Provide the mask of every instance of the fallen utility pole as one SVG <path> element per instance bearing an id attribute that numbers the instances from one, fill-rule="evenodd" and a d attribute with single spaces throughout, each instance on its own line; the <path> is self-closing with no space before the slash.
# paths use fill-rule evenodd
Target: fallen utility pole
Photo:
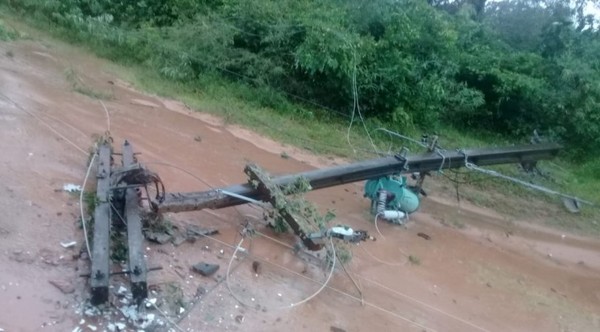
<path id="1" fill-rule="evenodd" d="M 561 147 L 556 144 L 538 144 L 497 148 L 473 149 L 458 151 L 440 151 L 408 156 L 399 155 L 375 159 L 339 166 L 273 178 L 272 182 L 282 188 L 294 182 L 300 177 L 305 178 L 310 184 L 313 190 L 366 180 L 392 174 L 396 174 L 431 171 L 464 167 L 467 162 L 481 166 L 513 163 L 530 164 L 540 160 L 550 159 L 557 155 Z M 181 212 L 207 209 L 217 209 L 249 203 L 248 201 L 234 196 L 241 196 L 256 200 L 269 201 L 268 194 L 264 191 L 258 190 L 246 183 L 232 186 L 200 192 L 180 193 L 171 193 L 166 195 L 164 201 L 157 205 L 158 212 Z"/>
<path id="2" fill-rule="evenodd" d="M 109 291 L 110 261 L 110 243 L 111 213 L 109 192 L 110 188 L 111 148 L 109 143 L 105 143 L 99 146 L 99 154 L 96 197 L 97 203 L 94 212 L 94 226 L 93 243 L 91 271 L 91 285 L 92 295 L 91 302 L 95 304 L 103 303 L 108 301 Z"/>
<path id="3" fill-rule="evenodd" d="M 138 304 L 148 296 L 147 283 L 146 279 L 147 275 L 146 263 L 144 257 L 143 243 L 144 239 L 142 232 L 142 227 L 139 192 L 141 188 L 125 188 L 125 217 L 127 224 L 128 261 L 130 274 L 131 290 L 134 299 Z M 132 145 L 126 140 L 123 145 L 122 160 L 123 167 L 130 167 L 135 164 L 135 160 Z"/>
<path id="4" fill-rule="evenodd" d="M 97 189 L 96 196 L 97 204 L 94 214 L 94 231 L 90 278 L 91 290 L 91 303 L 95 305 L 106 303 L 109 298 L 109 285 L 110 277 L 116 274 L 110 272 L 111 258 L 111 229 L 118 229 L 124 226 L 127 232 L 128 272 L 131 284 L 131 289 L 134 301 L 139 304 L 147 297 L 147 272 L 152 270 L 147 268 L 144 253 L 141 213 L 141 189 L 145 188 L 148 194 L 147 185 L 155 184 L 158 195 L 165 191 L 159 177 L 155 174 L 148 171 L 136 162 L 132 145 L 126 140 L 123 145 L 122 155 L 122 167 L 117 167 L 112 164 L 112 147 L 108 139 L 100 145 L 98 150 L 99 158 Z"/>

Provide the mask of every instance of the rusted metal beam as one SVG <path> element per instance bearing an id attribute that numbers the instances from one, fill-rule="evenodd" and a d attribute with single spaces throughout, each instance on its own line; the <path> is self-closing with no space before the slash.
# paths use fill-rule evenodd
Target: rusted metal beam
<path id="1" fill-rule="evenodd" d="M 139 188 L 127 188 L 125 194 L 125 217 L 127 224 L 127 234 L 128 252 L 129 274 L 131 285 L 131 289 L 134 299 L 138 304 L 147 297 L 148 292 L 147 287 L 147 272 L 146 263 L 144 257 L 143 242 L 142 225 L 139 206 L 140 200 L 138 193 Z M 124 168 L 135 163 L 133 148 L 129 142 L 125 141 L 123 145 L 122 160 Z"/>
<path id="2" fill-rule="evenodd" d="M 98 305 L 107 302 L 109 293 L 110 261 L 109 255 L 110 243 L 110 228 L 111 226 L 109 194 L 110 186 L 111 148 L 109 143 L 105 143 L 99 146 L 98 155 L 97 189 L 96 194 L 97 203 L 94 214 L 94 226 L 91 275 L 91 304 Z"/>
<path id="3" fill-rule="evenodd" d="M 465 156 L 472 163 L 480 166 L 513 163 L 529 163 L 554 157 L 561 148 L 556 144 L 538 144 L 536 145 L 513 146 L 507 147 L 479 149 L 470 149 L 462 151 L 452 151 L 432 152 L 419 155 L 412 155 L 405 158 L 396 156 L 374 159 L 356 163 L 283 176 L 272 179 L 273 183 L 282 187 L 294 182 L 299 176 L 307 179 L 314 190 L 370 179 L 392 174 L 430 171 L 440 169 L 459 168 L 465 166 Z M 167 194 L 164 201 L 157 207 L 160 212 L 180 212 L 207 209 L 216 209 L 248 203 L 247 201 L 227 195 L 223 192 L 228 192 L 258 200 L 266 200 L 266 195 L 247 184 L 241 184 L 223 188 L 200 192 Z"/>

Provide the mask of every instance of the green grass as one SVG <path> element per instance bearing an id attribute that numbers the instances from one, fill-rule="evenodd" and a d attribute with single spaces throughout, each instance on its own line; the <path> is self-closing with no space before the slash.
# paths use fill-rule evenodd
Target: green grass
<path id="1" fill-rule="evenodd" d="M 421 262 L 420 258 L 414 255 L 409 255 L 408 259 L 411 264 L 416 265 L 420 265 L 421 263 Z"/>
<path id="2" fill-rule="evenodd" d="M 0 41 L 11 41 L 19 38 L 20 36 L 19 32 L 13 28 L 11 27 L 7 27 L 5 22 L 4 21 L 0 19 Z"/>
<path id="3" fill-rule="evenodd" d="M 63 27 L 53 29 L 44 23 L 29 21 L 29 24 L 49 30 L 53 35 L 85 47 L 96 54 L 118 62 L 109 66 L 109 69 L 141 90 L 164 97 L 180 100 L 192 109 L 216 115 L 222 118 L 226 124 L 236 124 L 248 127 L 275 140 L 321 154 L 343 157 L 352 160 L 374 158 L 373 147 L 366 134 L 361 123 L 356 123 L 348 133 L 348 118 L 333 116 L 325 110 L 316 107 L 299 104 L 282 97 L 282 93 L 266 87 L 252 87 L 246 84 L 226 80 L 214 73 L 205 74 L 191 83 L 183 83 L 166 78 L 148 64 L 134 64 L 115 47 L 94 42 L 92 38 L 69 38 Z M 571 215 L 565 212 L 557 198 L 537 193 L 512 183 L 478 174 L 470 173 L 460 178 L 470 183 L 459 187 L 461 196 L 477 205 L 492 208 L 517 219 L 525 219 L 547 213 L 546 223 L 563 229 L 600 235 L 600 209 L 584 207 L 580 215 Z M 550 179 L 533 178 L 524 174 L 514 165 L 497 166 L 492 168 L 505 174 L 529 180 L 600 204 L 597 191 L 600 186 L 600 158 L 597 157 L 583 164 L 561 159 L 540 163 L 540 168 L 550 174 Z M 479 133 L 460 131 L 453 128 L 446 127 L 437 129 L 442 147 L 449 151 L 459 148 L 509 145 L 519 143 L 508 137 Z M 424 150 L 417 145 L 391 138 L 386 134 L 378 132 L 372 134 L 374 143 L 380 151 L 394 153 L 405 144 L 414 154 Z M 72 68 L 64 73 L 73 86 L 73 90 L 88 96 L 101 99 L 111 97 L 87 87 Z M 389 124 L 367 119 L 366 126 L 372 130 L 378 127 L 387 127 L 417 139 L 424 131 L 416 128 L 390 128 Z M 446 170 L 443 175 L 436 175 L 434 180 L 453 193 L 454 189 L 448 177 L 452 178 L 456 174 Z M 43 40 L 47 40 L 47 34 L 38 32 Z"/>

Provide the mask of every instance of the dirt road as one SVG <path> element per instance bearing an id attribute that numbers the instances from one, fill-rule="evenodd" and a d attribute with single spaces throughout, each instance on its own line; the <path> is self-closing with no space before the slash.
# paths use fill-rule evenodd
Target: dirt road
<path id="1" fill-rule="evenodd" d="M 327 273 L 309 266 L 281 244 L 260 236 L 244 244 L 253 254 L 278 266 L 265 263 L 259 276 L 251 268 L 254 258 L 237 259 L 230 280 L 231 289 L 248 307 L 237 302 L 222 281 L 233 249 L 221 243 L 205 239 L 179 246 L 147 244 L 148 265 L 161 265 L 164 270 L 150 273 L 151 286 L 173 285 L 183 291 L 180 327 L 187 331 L 302 331 L 330 331 L 331 327 L 352 331 L 600 331 L 600 241 L 534 226 L 526 220 L 510 220 L 493 212 L 462 203 L 460 207 L 442 194 L 427 199 L 406 228 L 379 224 L 385 238 L 353 248 L 354 257 L 348 269 L 362 291 L 363 298 L 343 270 L 336 271 L 330 286 L 309 302 L 291 309 L 290 305 L 316 292 Z M 245 129 L 225 124 L 217 118 L 189 110 L 183 104 L 137 92 L 104 61 L 56 41 L 35 40 L 0 43 L 0 254 L 0 331 L 71 331 L 77 326 L 86 331 L 107 329 L 106 320 L 82 315 L 82 304 L 88 296 L 85 279 L 77 276 L 86 272 L 87 262 L 76 255 L 84 238 L 78 222 L 79 209 L 78 196 L 61 191 L 65 183 L 82 183 L 90 150 L 96 138 L 106 132 L 109 126 L 104 109 L 90 91 L 111 99 L 104 101 L 110 115 L 110 133 L 117 144 L 127 138 L 141 154 L 138 159 L 160 174 L 169 191 L 188 191 L 206 189 L 207 185 L 178 169 L 160 163 L 166 162 L 188 171 L 214 187 L 246 181 L 242 169 L 248 160 L 257 162 L 271 172 L 281 174 L 323 166 L 333 161 L 273 142 Z M 335 209 L 338 222 L 376 233 L 359 183 L 309 193 L 308 197 L 322 208 Z M 219 227 L 221 234 L 216 238 L 230 245 L 237 245 L 239 225 L 252 216 L 259 217 L 261 212 L 247 206 L 237 208 L 168 216 L 175 225 L 195 224 Z M 189 272 L 189 267 L 204 259 L 221 265 L 216 279 L 203 278 Z M 188 303 L 200 286 L 209 291 L 193 306 Z M 77 241 L 76 249 L 65 249 L 60 244 L 66 241 Z M 49 281 L 61 282 L 72 289 L 60 290 Z M 279 236 L 277 240 L 293 245 L 293 237 Z M 430 241 L 417 236 L 420 231 L 431 236 Z M 291 156 L 288 160 L 280 157 L 282 150 Z"/>

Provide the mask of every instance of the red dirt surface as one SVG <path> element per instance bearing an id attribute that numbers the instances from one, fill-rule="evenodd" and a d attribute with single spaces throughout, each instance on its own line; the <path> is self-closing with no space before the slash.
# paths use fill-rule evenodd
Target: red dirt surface
<path id="1" fill-rule="evenodd" d="M 385 238 L 353 247 L 354 258 L 347 268 L 362 290 L 363 300 L 347 275 L 338 268 L 329 287 L 308 303 L 290 309 L 290 305 L 316 292 L 327 273 L 305 262 L 284 246 L 259 235 L 243 244 L 252 254 L 290 270 L 263 262 L 259 276 L 252 269 L 253 257 L 234 260 L 230 283 L 233 292 L 250 307 L 240 304 L 230 295 L 225 282 L 216 283 L 224 277 L 233 249 L 207 238 L 179 246 L 147 244 L 148 266 L 163 266 L 163 270 L 149 273 L 150 285 L 173 283 L 182 288 L 185 301 L 191 300 L 199 286 L 209 290 L 196 305 L 186 305 L 186 315 L 178 324 L 184 331 L 329 331 L 332 327 L 353 331 L 600 331 L 600 242 L 595 238 L 585 238 L 534 225 L 527 220 L 511 221 L 496 213 L 431 194 L 406 227 L 378 223 Z M 276 175 L 326 166 L 334 161 L 274 142 L 243 128 L 225 124 L 219 118 L 190 110 L 180 102 L 143 94 L 121 79 L 105 61 L 56 41 L 41 42 L 28 40 L 0 44 L 0 250 L 0 328 L 9 331 L 72 331 L 75 326 L 91 332 L 79 311 L 88 294 L 88 284 L 78 274 L 87 272 L 88 262 L 75 257 L 85 238 L 78 224 L 78 197 L 60 190 L 65 183 L 82 184 L 89 152 L 96 138 L 108 130 L 105 112 L 99 101 L 74 91 L 64 72 L 70 68 L 79 75 L 80 83 L 114 97 L 104 101 L 110 115 L 110 133 L 117 145 L 128 139 L 141 154 L 138 159 L 160 175 L 170 192 L 204 190 L 209 186 L 180 170 L 159 163 L 165 162 L 185 169 L 215 187 L 247 181 L 242 168 L 250 159 Z M 368 211 L 370 203 L 362 197 L 362 184 L 352 184 L 309 193 L 308 198 L 324 209 L 335 209 L 337 221 L 378 236 Z M 192 224 L 217 227 L 221 232 L 216 238 L 234 247 L 238 242 L 240 225 L 261 212 L 247 205 L 241 207 L 166 216 L 176 225 Z M 220 264 L 216 278 L 205 278 L 191 273 L 189 267 L 203 260 Z M 74 286 L 74 292 L 66 295 L 49 283 L 58 279 Z M 63 249 L 61 241 L 77 241 L 76 249 Z M 294 245 L 293 236 L 277 236 L 278 241 Z M 93 324 L 102 332 L 108 321 L 95 319 Z M 432 237 L 428 241 L 416 235 L 421 232 Z M 280 158 L 283 150 L 292 158 Z M 260 226 L 257 230 L 276 236 Z"/>

